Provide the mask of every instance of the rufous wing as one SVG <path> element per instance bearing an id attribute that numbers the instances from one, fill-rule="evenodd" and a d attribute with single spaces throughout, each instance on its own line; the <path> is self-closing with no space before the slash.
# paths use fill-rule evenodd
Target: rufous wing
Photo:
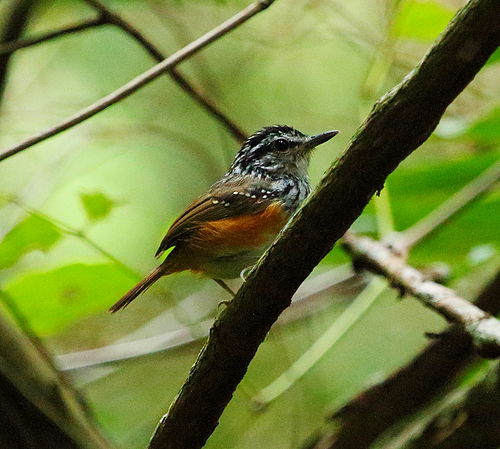
<path id="1" fill-rule="evenodd" d="M 236 182 L 227 181 L 213 186 L 208 192 L 191 203 L 186 209 L 174 222 L 163 239 L 156 254 L 157 258 L 170 247 L 175 246 L 183 240 L 187 240 L 192 233 L 198 230 L 206 223 L 241 216 L 258 214 L 276 201 L 270 186 L 267 182 L 246 177 Z"/>

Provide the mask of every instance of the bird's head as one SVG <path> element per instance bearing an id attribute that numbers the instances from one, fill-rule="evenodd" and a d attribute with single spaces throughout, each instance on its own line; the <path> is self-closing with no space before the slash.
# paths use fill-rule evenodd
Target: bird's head
<path id="1" fill-rule="evenodd" d="M 306 135 L 292 127 L 280 125 L 265 127 L 248 137 L 232 163 L 229 174 L 253 174 L 264 176 L 272 176 L 288 174 L 299 177 L 307 176 L 307 172 L 311 150 L 317 146 L 329 140 L 336 135 L 339 131 L 333 130 L 310 136 Z"/>

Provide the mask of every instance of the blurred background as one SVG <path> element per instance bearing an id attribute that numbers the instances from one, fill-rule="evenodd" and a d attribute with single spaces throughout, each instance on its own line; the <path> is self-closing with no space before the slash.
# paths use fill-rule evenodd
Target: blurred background
<path id="1" fill-rule="evenodd" d="M 105 434 L 121 448 L 143 447 L 186 377 L 221 301 L 229 298 L 215 283 L 186 272 L 162 280 L 124 311 L 112 316 L 105 310 L 156 264 L 153 254 L 170 223 L 185 206 L 224 173 L 240 145 L 221 123 L 199 106 L 166 75 L 101 114 L 0 164 L 0 284 L 3 313 L 29 334 L 38 336 L 82 393 Z M 247 134 L 269 124 L 288 124 L 310 134 L 334 128 L 342 133 L 313 154 L 310 173 L 314 185 L 340 155 L 378 97 L 399 82 L 421 58 L 464 1 L 428 0 L 277 0 L 271 7 L 180 66 L 179 70 Z M 427 341 L 424 332 L 440 332 L 446 322 L 410 298 L 402 300 L 382 282 L 374 290 L 370 276 L 353 276 L 348 265 L 349 259 L 337 246 L 316 269 L 298 299 L 265 340 L 207 448 L 295 448 L 321 426 L 325 414 L 363 388 L 379 380 L 409 360 Z M 101 25 L 16 51 L 10 58 L 4 89 L 0 93 L 0 146 L 6 147 L 56 123 L 117 88 L 156 63 L 143 47 L 116 25 Z M 410 227 L 487 169 L 500 156 L 500 56 L 498 52 L 448 110 L 432 137 L 391 175 L 380 198 L 370 205 L 354 225 L 356 231 L 379 237 Z M 500 195 L 497 189 L 488 193 L 412 249 L 409 261 L 420 268 L 439 262 L 450 286 L 471 300 L 498 268 Z M 249 4 L 243 1 L 189 0 L 105 0 L 106 5 L 136 27 L 167 56 Z M 311 347 L 361 294 L 372 298 L 339 339 L 323 344 L 325 355 L 265 408 L 258 408 L 252 399 Z M 95 10 L 82 0 L 33 1 L 22 37 L 36 36 L 98 16 Z M 14 1 L 0 1 L 0 30 L 6 29 Z"/>

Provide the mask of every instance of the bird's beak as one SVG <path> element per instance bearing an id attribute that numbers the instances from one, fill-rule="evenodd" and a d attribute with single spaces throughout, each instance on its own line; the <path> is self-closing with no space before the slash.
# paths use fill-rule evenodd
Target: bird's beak
<path id="1" fill-rule="evenodd" d="M 312 136 L 309 137 L 308 146 L 309 148 L 313 148 L 321 144 L 326 142 L 332 138 L 340 132 L 337 130 L 331 130 Z"/>

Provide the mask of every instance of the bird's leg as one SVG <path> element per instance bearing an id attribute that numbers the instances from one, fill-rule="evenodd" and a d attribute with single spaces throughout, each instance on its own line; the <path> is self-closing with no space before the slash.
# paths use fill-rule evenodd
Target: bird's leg
<path id="1" fill-rule="evenodd" d="M 234 298 L 235 296 L 235 292 L 222 280 L 213 278 L 214 281 L 219 285 Z M 222 305 L 227 306 L 230 302 L 230 300 L 224 300 L 220 302 L 219 301 L 218 307 L 220 307 Z"/>

